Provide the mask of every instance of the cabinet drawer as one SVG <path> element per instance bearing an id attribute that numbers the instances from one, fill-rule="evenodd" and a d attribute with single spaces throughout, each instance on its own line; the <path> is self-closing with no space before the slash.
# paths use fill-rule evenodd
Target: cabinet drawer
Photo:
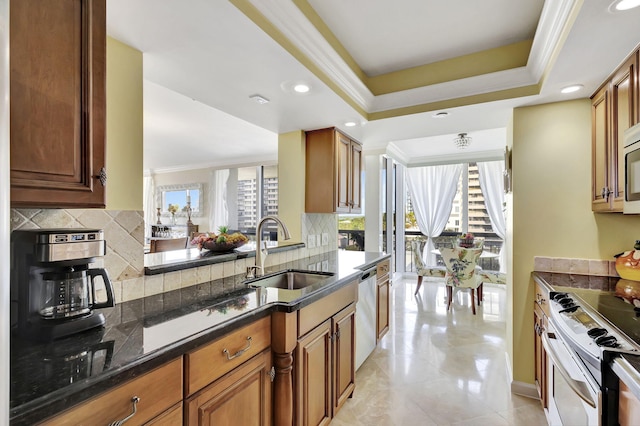
<path id="1" fill-rule="evenodd" d="M 390 267 L 390 260 L 388 259 L 377 264 L 377 280 L 380 281 L 384 281 L 387 277 L 389 275 Z"/>
<path id="2" fill-rule="evenodd" d="M 329 318 L 342 309 L 357 300 L 357 282 L 354 281 L 344 287 L 301 309 L 298 313 L 298 337 L 303 336 L 325 320 Z"/>
<path id="3" fill-rule="evenodd" d="M 173 407 L 147 423 L 143 426 L 172 426 L 181 425 L 183 422 L 183 406 L 182 402 L 181 402 Z"/>
<path id="4" fill-rule="evenodd" d="M 199 390 L 270 346 L 271 334 L 271 317 L 265 317 L 225 336 L 199 349 L 185 355 L 185 395 L 190 395 Z"/>
<path id="5" fill-rule="evenodd" d="M 88 426 L 99 425 L 106 425 L 117 420 L 121 420 L 131 414 L 133 405 L 131 400 L 135 395 L 139 398 L 136 414 L 126 422 L 127 426 L 141 425 L 157 416 L 170 407 L 182 400 L 182 357 L 150 372 L 131 380 L 120 386 L 46 421 L 41 424 L 59 426 L 64 425 L 75 426 L 84 425 Z"/>

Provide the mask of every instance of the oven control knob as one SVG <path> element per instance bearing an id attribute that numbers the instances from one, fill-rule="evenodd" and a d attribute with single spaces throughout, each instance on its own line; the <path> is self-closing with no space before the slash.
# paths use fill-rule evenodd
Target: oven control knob
<path id="1" fill-rule="evenodd" d="M 576 311 L 579 307 L 579 305 L 574 304 L 570 304 L 567 306 L 568 305 L 563 305 L 561 306 L 565 309 L 560 310 L 559 313 L 572 313 Z"/>
<path id="2" fill-rule="evenodd" d="M 566 293 L 557 293 L 553 295 L 552 299 L 557 302 L 561 299 L 566 297 L 569 295 Z"/>
<path id="3" fill-rule="evenodd" d="M 598 346 L 613 347 L 618 347 L 617 340 L 614 336 L 603 336 L 598 338 L 595 341 Z"/>
<path id="4" fill-rule="evenodd" d="M 564 308 L 568 307 L 574 304 L 573 302 L 575 301 L 569 297 L 565 297 L 557 301 L 560 305 Z"/>
<path id="5" fill-rule="evenodd" d="M 607 334 L 607 330 L 603 328 L 599 327 L 597 327 L 591 329 L 587 331 L 588 336 L 592 338 L 593 339 L 603 336 Z"/>

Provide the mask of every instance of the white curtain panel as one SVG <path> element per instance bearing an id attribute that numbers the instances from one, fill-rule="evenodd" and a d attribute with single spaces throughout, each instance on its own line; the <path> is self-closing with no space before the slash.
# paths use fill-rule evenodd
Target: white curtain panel
<path id="1" fill-rule="evenodd" d="M 506 272 L 506 254 L 504 240 L 506 236 L 506 222 L 504 210 L 504 183 L 503 179 L 504 167 L 504 161 L 493 161 L 489 162 L 478 162 L 479 177 L 481 189 L 484 196 L 486 206 L 490 219 L 493 231 L 503 240 L 503 244 L 500 250 L 499 257 L 499 268 L 500 272 Z"/>
<path id="2" fill-rule="evenodd" d="M 151 238 L 151 226 L 157 222 L 157 212 L 155 204 L 155 185 L 153 176 L 144 176 L 143 181 L 143 206 L 145 226 L 145 238 Z"/>
<path id="3" fill-rule="evenodd" d="M 230 174 L 229 169 L 223 169 L 221 170 L 213 170 L 211 173 L 210 183 L 209 210 L 209 230 L 212 232 L 216 232 L 220 226 L 228 226 L 229 216 L 227 201 L 227 182 Z"/>
<path id="4" fill-rule="evenodd" d="M 436 264 L 436 256 L 432 252 L 435 248 L 433 238 L 440 235 L 448 222 L 462 169 L 462 164 L 443 165 L 407 168 L 407 183 L 411 198 L 412 205 L 420 231 L 428 237 L 422 256 L 427 266 Z"/>

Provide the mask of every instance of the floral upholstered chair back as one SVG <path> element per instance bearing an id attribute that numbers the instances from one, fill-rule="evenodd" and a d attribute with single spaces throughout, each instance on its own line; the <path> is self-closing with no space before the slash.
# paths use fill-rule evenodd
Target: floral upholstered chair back
<path id="1" fill-rule="evenodd" d="M 423 241 L 417 240 L 413 240 L 410 242 L 411 246 L 413 264 L 418 275 L 425 275 L 427 267 L 423 259 L 422 260 Z"/>
<path id="2" fill-rule="evenodd" d="M 453 248 L 444 248 L 440 249 L 447 271 L 445 278 L 446 285 L 457 287 L 476 288 L 483 282 L 479 270 L 481 268 L 476 268 L 480 256 L 482 252 L 482 248 L 468 248 L 457 247 Z"/>

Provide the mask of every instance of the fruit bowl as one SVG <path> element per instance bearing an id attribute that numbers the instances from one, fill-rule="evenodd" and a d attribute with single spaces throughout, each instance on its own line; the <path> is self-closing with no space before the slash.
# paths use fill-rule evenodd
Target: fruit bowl
<path id="1" fill-rule="evenodd" d="M 242 246 L 247 242 L 245 241 L 239 241 L 230 243 L 228 242 L 219 243 L 213 240 L 209 240 L 202 243 L 202 248 L 203 248 L 215 253 L 224 253 L 233 251 L 233 250 Z"/>

